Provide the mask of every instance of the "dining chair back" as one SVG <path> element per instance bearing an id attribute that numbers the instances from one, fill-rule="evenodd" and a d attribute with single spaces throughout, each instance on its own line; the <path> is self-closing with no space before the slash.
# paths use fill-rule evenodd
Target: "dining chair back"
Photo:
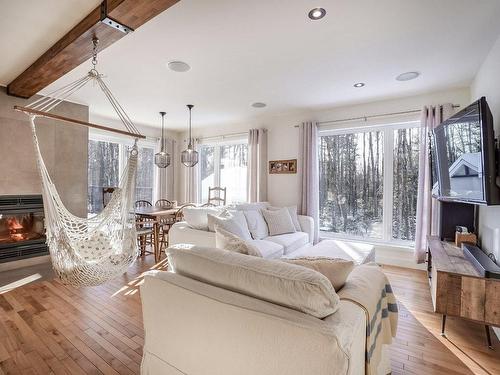
<path id="1" fill-rule="evenodd" d="M 156 201 L 155 206 L 158 207 L 167 208 L 171 208 L 173 207 L 173 203 L 170 201 L 166 199 L 160 199 Z"/>
<path id="2" fill-rule="evenodd" d="M 226 188 L 218 187 L 209 187 L 208 199 L 208 203 L 212 203 L 215 205 L 226 205 Z"/>

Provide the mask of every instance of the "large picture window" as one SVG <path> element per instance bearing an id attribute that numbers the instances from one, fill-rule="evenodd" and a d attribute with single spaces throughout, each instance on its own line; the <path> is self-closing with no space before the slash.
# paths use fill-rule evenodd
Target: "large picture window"
<path id="1" fill-rule="evenodd" d="M 319 143 L 320 187 L 320 230 L 326 234 L 342 237 L 381 241 L 415 241 L 415 225 L 418 173 L 419 131 L 416 123 L 383 126 L 374 128 L 356 129 L 320 132 Z"/>
<path id="2" fill-rule="evenodd" d="M 103 188 L 112 187 L 117 187 L 126 164 L 133 141 L 116 137 L 104 135 L 97 133 L 90 133 L 88 147 L 88 214 L 93 215 L 99 213 L 103 208 Z M 150 141 L 141 141 L 139 144 L 138 165 L 137 170 L 135 200 L 145 200 L 154 203 L 155 176 L 154 163 L 155 143 Z"/>
<path id="3" fill-rule="evenodd" d="M 248 153 L 248 146 L 247 141 L 239 140 L 239 141 L 208 143 L 200 145 L 199 149 L 200 155 L 200 189 L 199 193 L 201 202 L 204 203 L 208 201 L 208 188 L 219 186 L 227 189 L 227 203 L 245 202 L 247 199 L 247 175 Z"/>

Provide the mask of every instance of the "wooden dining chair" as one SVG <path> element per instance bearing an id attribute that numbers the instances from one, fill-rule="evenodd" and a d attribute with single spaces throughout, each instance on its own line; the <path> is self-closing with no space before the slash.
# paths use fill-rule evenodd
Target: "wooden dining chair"
<path id="1" fill-rule="evenodd" d="M 179 207 L 174 216 L 174 218 L 175 222 L 179 222 L 183 220 L 183 210 L 187 207 L 196 207 L 196 205 L 194 204 L 188 203 L 190 204 L 185 204 L 180 207 Z"/>
<path id="2" fill-rule="evenodd" d="M 175 222 L 175 215 L 162 218 L 159 223 L 160 225 L 159 241 L 160 245 L 160 252 L 161 252 L 168 247 L 168 233 L 171 227 Z M 156 201 L 155 206 L 163 208 L 168 209 L 173 207 L 173 202 L 166 199 L 160 199 Z"/>
<path id="3" fill-rule="evenodd" d="M 173 207 L 173 203 L 170 201 L 166 199 L 158 199 L 155 204 L 156 207 L 169 208 Z"/>
<path id="4" fill-rule="evenodd" d="M 228 188 L 216 187 L 209 187 L 208 199 L 208 203 L 212 203 L 215 205 L 226 205 L 226 189 Z M 223 195 L 223 198 L 220 196 Z"/>
<path id="5" fill-rule="evenodd" d="M 153 250 L 154 244 L 154 220 L 139 216 L 136 216 L 136 224 L 137 238 L 139 246 L 141 250 L 140 255 L 143 256 L 149 254 L 153 254 L 153 251 L 148 251 L 147 248 L 148 244 Z M 152 205 L 149 201 L 143 200 L 139 200 L 135 202 L 135 207 L 137 208 L 152 207 Z"/>

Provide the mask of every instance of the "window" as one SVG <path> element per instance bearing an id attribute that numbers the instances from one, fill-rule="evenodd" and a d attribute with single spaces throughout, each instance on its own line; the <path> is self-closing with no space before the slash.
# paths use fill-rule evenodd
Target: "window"
<path id="1" fill-rule="evenodd" d="M 370 128 L 320 132 L 319 141 L 320 193 L 320 230 L 335 236 L 381 241 L 415 241 L 415 221 L 418 178 L 419 136 L 418 124 L 411 123 Z"/>
<path id="2" fill-rule="evenodd" d="M 246 141 L 235 141 L 231 142 L 226 142 L 203 144 L 199 147 L 200 157 L 200 202 L 208 202 L 208 188 L 218 186 L 227 188 L 227 203 L 245 202 L 247 199 L 247 174 L 248 152 L 248 146 Z"/>
<path id="3" fill-rule="evenodd" d="M 95 133 L 90 133 L 88 147 L 88 215 L 98 214 L 103 208 L 103 188 L 108 187 L 114 187 L 118 186 L 121 175 L 126 165 L 131 147 L 133 142 L 132 140 Z M 135 196 L 136 200 L 146 200 L 153 203 L 155 186 L 155 173 L 154 160 L 155 146 L 154 142 L 148 141 L 141 141 L 139 145 L 138 164 L 136 182 L 136 191 Z"/>

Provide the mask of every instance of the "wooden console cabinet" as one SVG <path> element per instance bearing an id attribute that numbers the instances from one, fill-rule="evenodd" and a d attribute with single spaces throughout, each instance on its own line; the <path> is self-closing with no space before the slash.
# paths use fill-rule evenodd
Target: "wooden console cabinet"
<path id="1" fill-rule="evenodd" d="M 481 277 L 479 273 L 465 257 L 461 248 L 456 247 L 453 243 L 440 241 L 438 237 L 428 237 L 428 274 L 434 311 L 443 315 L 442 328 L 442 334 L 444 335 L 447 315 L 468 319 L 485 325 L 489 348 L 491 348 L 491 342 L 489 326 L 500 326 L 500 280 Z"/>

